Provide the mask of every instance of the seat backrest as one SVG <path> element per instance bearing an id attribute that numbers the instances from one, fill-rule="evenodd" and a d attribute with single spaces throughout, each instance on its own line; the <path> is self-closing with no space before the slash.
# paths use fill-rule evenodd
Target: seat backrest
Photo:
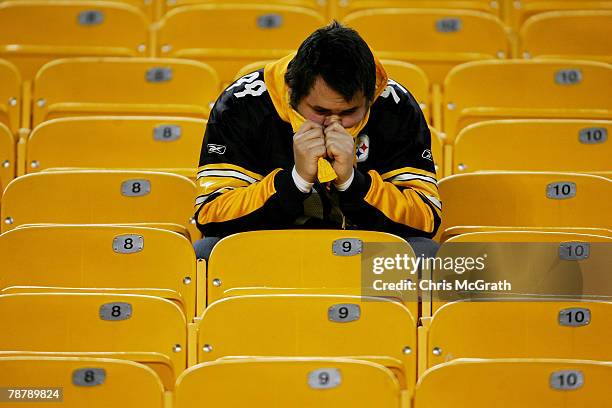
<path id="1" fill-rule="evenodd" d="M 584 61 L 558 60 L 513 60 L 509 61 L 484 61 L 467 63 L 454 68 L 445 79 L 443 102 L 444 128 L 449 143 L 453 142 L 458 132 L 467 125 L 480 121 L 498 119 L 543 118 L 585 119 L 609 119 L 612 103 L 610 99 L 602 89 L 612 88 L 612 66 L 603 63 Z"/>
<path id="2" fill-rule="evenodd" d="M 543 13 L 531 17 L 522 25 L 519 35 L 519 48 L 517 57 L 528 58 L 568 58 L 601 61 L 612 64 L 612 10 L 581 10 L 579 11 L 559 11 Z"/>
<path id="3" fill-rule="evenodd" d="M 381 60 L 382 63 L 390 79 L 395 81 L 407 89 L 414 97 L 419 104 L 426 118 L 430 121 L 432 105 L 431 107 L 430 86 L 429 79 L 423 70 L 417 66 L 403 61 L 393 60 Z"/>
<path id="4" fill-rule="evenodd" d="M 440 247 L 436 256 L 442 259 L 476 258 L 481 257 L 481 265 L 471 266 L 465 263 L 455 270 L 445 269 L 443 265 L 433 265 L 431 274 L 433 282 L 454 281 L 456 278 L 473 282 L 509 282 L 512 287 L 499 291 L 491 290 L 471 291 L 467 292 L 461 288 L 454 290 L 438 290 L 436 286 L 431 287 L 432 308 L 434 312 L 445 303 L 456 300 L 474 298 L 519 298 L 527 296 L 539 296 L 580 299 L 612 300 L 612 285 L 607 272 L 607 265 L 612 264 L 612 237 L 578 233 L 534 231 L 505 231 L 503 232 L 479 232 L 460 234 L 447 239 Z"/>
<path id="5" fill-rule="evenodd" d="M 604 362 L 552 359 L 499 359 L 483 360 L 459 359 L 433 367 L 420 379 L 415 396 L 414 408 L 442 408 L 450 406 L 460 408 L 484 408 L 493 406 L 501 408 L 521 407 L 526 408 L 569 406 L 596 406 L 606 399 L 609 392 L 609 385 L 612 380 L 612 363 Z"/>
<path id="6" fill-rule="evenodd" d="M 357 11 L 385 8 L 399 8 L 416 9 L 421 8 L 432 9 L 465 9 L 486 12 L 499 16 L 502 10 L 503 0 L 434 0 L 436 1 L 428 0 L 329 0 L 333 3 L 337 3 L 335 17 L 342 18 L 349 13 Z"/>
<path id="7" fill-rule="evenodd" d="M 17 158 L 16 160 L 15 141 L 8 127 L 0 123 L 0 186 L 7 186 L 11 180 L 15 177 Z M 0 198 L 2 195 L 2 191 L 0 188 Z"/>
<path id="8" fill-rule="evenodd" d="M 4 60 L 0 60 L 0 124 L 6 125 L 12 134 L 15 135 L 20 127 L 22 99 L 21 94 L 21 88 L 22 84 L 21 77 L 16 67 L 8 61 Z"/>
<path id="9" fill-rule="evenodd" d="M 254 406 L 277 408 L 290 406 L 295 407 L 371 407 L 400 408 L 400 391 L 397 381 L 389 370 L 376 364 L 356 360 L 336 358 L 247 358 L 232 360 L 222 360 L 197 365 L 184 372 L 177 381 L 175 407 L 180 408 L 198 406 L 223 406 L 227 407 Z"/>
<path id="10" fill-rule="evenodd" d="M 90 291 L 117 289 L 132 289 L 134 293 L 156 294 L 156 289 L 166 289 L 174 295 L 170 299 L 180 304 L 186 316 L 192 317 L 195 313 L 196 291 L 196 262 L 191 243 L 181 235 L 167 230 L 140 227 L 118 226 L 100 226 L 57 225 L 53 226 L 36 226 L 17 228 L 0 235 L 0 256 L 4 270 L 0 278 L 0 291 L 6 288 L 18 286 L 34 287 L 38 290 L 52 291 L 85 288 Z"/>
<path id="11" fill-rule="evenodd" d="M 326 1 L 310 0 L 233 0 L 231 4 L 252 5 L 268 5 L 291 6 L 309 9 L 319 13 L 322 17 L 326 17 L 329 7 Z M 192 5 L 210 4 L 217 5 L 223 4 L 223 1 L 219 0 L 166 0 L 165 4 L 163 4 L 166 12 L 178 7 L 182 7 Z"/>
<path id="12" fill-rule="evenodd" d="M 71 58 L 54 61 L 45 65 L 38 73 L 33 85 L 33 126 L 39 125 L 42 121 L 58 117 L 90 115 L 137 115 L 186 116 L 200 118 L 206 118 L 217 95 L 219 86 L 218 77 L 211 67 L 201 62 L 169 59 L 107 58 Z"/>
<path id="13" fill-rule="evenodd" d="M 350 14 L 343 19 L 343 23 L 357 30 L 380 58 L 400 60 L 412 63 L 423 69 L 433 84 L 442 84 L 445 76 L 452 67 L 463 62 L 485 59 L 508 58 L 510 50 L 509 43 L 505 29 L 500 20 L 488 13 L 466 10 L 439 10 L 431 9 L 419 10 L 401 9 L 397 8 L 361 11 Z M 385 31 L 379 28 L 385 26 Z"/>
<path id="14" fill-rule="evenodd" d="M 327 295 L 249 295 L 222 299 L 208 306 L 198 323 L 197 342 L 197 362 L 205 362 L 228 356 L 256 356 L 351 357 L 377 361 L 400 370 L 407 387 L 412 388 L 416 378 L 416 324 L 414 318 L 407 308 L 400 303 L 387 300 L 355 296 Z"/>
<path id="15" fill-rule="evenodd" d="M 201 5 L 181 7 L 171 11 L 161 20 L 156 35 L 158 55 L 165 57 L 176 57 L 202 60 L 211 65 L 217 72 L 223 84 L 231 83 L 237 71 L 246 64 L 256 61 L 280 58 L 296 50 L 305 38 L 325 23 L 320 14 L 312 10 L 294 6 L 255 4 L 205 4 Z"/>
<path id="16" fill-rule="evenodd" d="M 464 301 L 448 303 L 437 310 L 432 319 L 429 329 L 426 352 L 428 368 L 457 358 L 563 358 L 587 360 L 610 361 L 612 357 L 612 352 L 607 346 L 609 337 L 612 333 L 612 303 L 591 301 L 552 301 L 523 300 L 519 301 L 492 301 L 470 302 Z"/>
<path id="17" fill-rule="evenodd" d="M 586 10 L 612 10 L 612 1 L 572 0 L 550 0 L 546 1 L 538 0 L 517 0 L 507 3 L 507 11 L 505 19 L 517 33 L 526 20 L 530 17 L 540 13 L 555 11 Z"/>
<path id="18" fill-rule="evenodd" d="M 169 356 L 176 373 L 186 368 L 186 319 L 179 307 L 170 301 L 152 296 L 84 293 L 20 293 L 0 295 L 0 318 L 5 331 L 0 340 L 0 349 L 18 351 L 90 352 L 157 353 Z"/>
<path id="19" fill-rule="evenodd" d="M 208 280 L 207 291 L 209 304 L 219 299 L 243 294 L 298 293 L 302 292 L 344 294 L 348 289 L 352 293 L 366 293 L 374 295 L 364 277 L 370 275 L 362 275 L 362 267 L 377 249 L 368 249 L 387 244 L 409 256 L 414 257 L 414 251 L 403 239 L 390 234 L 372 231 L 344 230 L 282 230 L 278 231 L 254 231 L 232 235 L 221 240 L 213 249 L 207 267 Z M 406 298 L 405 303 L 414 314 L 418 313 L 416 299 Z"/>
<path id="20" fill-rule="evenodd" d="M 612 174 L 610 159 L 612 155 L 612 140 L 608 140 L 608 135 L 612 135 L 612 120 L 564 120 L 520 119 L 518 120 L 501 120 L 481 122 L 467 126 L 457 136 L 453 150 L 453 174 L 482 171 L 501 170 L 526 171 L 560 171 L 596 174 Z"/>
<path id="21" fill-rule="evenodd" d="M 195 185 L 189 179 L 174 174 L 139 171 L 82 170 L 84 171 L 58 171 L 29 174 L 14 180 L 6 189 L 2 201 L 2 233 L 23 224 L 144 224 L 151 225 L 171 224 L 191 231 L 193 227 L 190 221 L 193 210 L 193 197 L 195 197 Z"/>
<path id="22" fill-rule="evenodd" d="M 65 357 L 23 357 L 0 357 L 0 380 L 6 387 L 19 390 L 31 388 L 38 390 L 44 385 L 48 387 L 42 400 L 48 402 L 59 401 L 70 406 L 85 406 L 97 408 L 112 406 L 119 406 L 163 408 L 163 389 L 159 378 L 150 368 L 134 362 L 101 358 Z M 55 392 L 60 387 L 61 391 Z"/>
<path id="23" fill-rule="evenodd" d="M 494 172 L 488 173 L 472 173 L 450 176 L 440 181 L 439 188 L 441 199 L 444 204 L 444 216 L 438 237 L 449 227 L 464 226 L 524 227 L 568 227 L 609 228 L 612 223 L 612 216 L 607 209 L 609 200 L 612 199 L 612 180 L 598 176 L 582 174 L 564 173 Z"/>
<path id="24" fill-rule="evenodd" d="M 97 117 L 81 117 L 61 118 L 43 122 L 32 131 L 27 143 L 26 169 L 28 173 L 39 172 L 46 169 L 70 168 L 129 169 L 151 170 L 170 172 L 195 179 L 198 165 L 198 153 L 201 148 L 206 124 L 206 120 L 178 117 L 156 117 L 101 116 Z"/>
<path id="25" fill-rule="evenodd" d="M 136 6 L 122 3 L 83 0 L 71 1 L 20 0 L 3 2 L 0 6 L 0 57 L 10 60 L 17 66 L 24 80 L 32 80 L 38 69 L 47 62 L 56 58 L 71 56 L 149 56 L 149 20 Z"/>

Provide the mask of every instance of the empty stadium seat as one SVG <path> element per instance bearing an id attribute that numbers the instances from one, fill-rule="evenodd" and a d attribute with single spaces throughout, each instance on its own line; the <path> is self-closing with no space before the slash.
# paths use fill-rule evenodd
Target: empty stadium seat
<path id="1" fill-rule="evenodd" d="M 412 390 L 416 381 L 416 324 L 414 318 L 407 308 L 400 303 L 387 300 L 356 296 L 326 295 L 249 295 L 223 299 L 209 305 L 197 323 L 197 363 L 206 362 L 230 356 L 348 357 L 372 361 L 388 367 L 395 372 L 403 387 Z"/>
<path id="2" fill-rule="evenodd" d="M 343 23 L 358 31 L 381 59 L 393 59 L 412 63 L 423 69 L 433 84 L 442 84 L 447 73 L 453 66 L 469 61 L 510 57 L 510 47 L 506 32 L 500 20 L 488 13 L 465 10 L 426 10 L 381 9 L 356 12 L 344 17 Z"/>
<path id="3" fill-rule="evenodd" d="M 341 18 L 350 13 L 356 11 L 384 8 L 403 8 L 414 9 L 423 8 L 430 9 L 434 8 L 449 9 L 465 9 L 491 13 L 494 15 L 501 15 L 503 0 L 329 0 L 333 3 L 337 3 L 335 17 Z"/>
<path id="4" fill-rule="evenodd" d="M 540 13 L 552 11 L 581 10 L 612 10 L 612 1 L 570 0 L 515 0 L 513 1 L 507 1 L 508 8 L 506 21 L 512 26 L 514 30 L 518 31 L 523 23 L 530 17 Z"/>
<path id="5" fill-rule="evenodd" d="M 490 229 L 497 230 L 524 228 L 535 230 L 555 230 L 582 232 L 589 230 L 608 236 L 612 233 L 612 216 L 608 208 L 608 204 L 612 198 L 612 180 L 593 175 L 565 173 L 492 172 L 490 173 L 471 173 L 451 176 L 441 180 L 439 186 L 441 201 L 445 203 L 444 214 L 438 236 L 444 240 L 453 235 Z"/>
<path id="6" fill-rule="evenodd" d="M 139 169 L 172 172 L 195 180 L 198 164 L 198 153 L 201 148 L 206 124 L 206 120 L 177 117 L 135 117 L 121 116 L 105 117 L 90 117 L 63 118 L 46 121 L 36 127 L 30 135 L 27 143 L 26 172 L 37 172 L 47 169 L 70 168 L 132 169 Z"/>
<path id="7" fill-rule="evenodd" d="M 241 67 L 250 62 L 283 57 L 296 50 L 304 39 L 314 31 L 324 24 L 324 19 L 315 11 L 299 7 L 255 4 L 206 4 L 202 5 L 181 7 L 171 11 L 161 20 L 156 35 L 158 56 L 186 58 L 204 61 L 212 66 L 218 73 L 223 87 L 232 82 L 235 75 Z"/>
<path id="8" fill-rule="evenodd" d="M 248 74 L 263 68 L 268 64 L 268 63 L 276 61 L 274 60 L 267 60 L 263 61 L 256 61 L 245 65 L 239 69 L 237 73 L 234 77 L 233 79 L 234 81 L 239 79 L 243 77 Z"/>
<path id="9" fill-rule="evenodd" d="M 187 178 L 175 174 L 138 171 L 82 170 L 84 171 L 54 171 L 29 174 L 11 181 L 2 198 L 2 232 L 27 224 L 124 224 L 159 227 L 180 232 L 194 239 L 200 236 L 190 218 L 193 213 L 193 197 L 195 197 L 195 185 Z"/>
<path id="10" fill-rule="evenodd" d="M 382 63 L 390 78 L 404 87 L 411 93 L 419 104 L 426 118 L 431 123 L 431 117 L 432 103 L 429 91 L 430 86 L 428 77 L 422 69 L 415 65 L 403 61 L 389 60 L 381 60 Z"/>
<path id="11" fill-rule="evenodd" d="M 271 5 L 292 6 L 310 9 L 319 13 L 324 18 L 328 13 L 328 7 L 327 0 L 233 0 L 232 4 L 252 5 L 256 4 L 265 5 Z M 162 7 L 167 11 L 171 10 L 178 7 L 189 5 L 212 4 L 216 5 L 225 3 L 222 0 L 166 0 L 162 3 Z"/>
<path id="12" fill-rule="evenodd" d="M 70 116 L 112 115 L 134 115 L 183 116 L 199 118 L 206 118 L 218 93 L 219 82 L 216 73 L 207 65 L 200 62 L 170 59 L 105 58 L 71 58 L 54 61 L 47 64 L 39 71 L 33 85 L 33 127 L 48 119 Z"/>
<path id="13" fill-rule="evenodd" d="M 446 304 L 436 311 L 431 320 L 428 330 L 426 350 L 427 368 L 458 358 L 559 358 L 606 361 L 612 361 L 612 352 L 607 346 L 609 337 L 612 333 L 612 303 L 606 302 L 584 301 L 503 301 L 474 302 L 460 301 Z"/>
<path id="14" fill-rule="evenodd" d="M 2 194 L 3 187 L 6 187 L 15 176 L 16 164 L 15 142 L 10 130 L 5 125 L 0 123 L 0 198 Z"/>
<path id="15" fill-rule="evenodd" d="M 213 249 L 207 265 L 207 292 L 209 304 L 222 298 L 247 294 L 296 293 L 354 294 L 366 293 L 373 294 L 366 289 L 367 283 L 362 274 L 362 267 L 369 245 L 384 244 L 410 256 L 415 256 L 412 248 L 403 239 L 390 234 L 371 231 L 315 230 L 283 230 L 281 231 L 255 231 L 231 235 L 221 240 Z M 416 299 L 406 295 L 404 302 L 414 316 L 418 316 L 418 312 Z M 202 311 L 205 305 L 200 304 L 197 310 Z"/>
<path id="16" fill-rule="evenodd" d="M 196 262 L 191 243 L 179 234 L 170 231 L 143 227 L 78 225 L 56 225 L 17 228 L 0 235 L 0 258 L 3 272 L 0 276 L 0 292 L 65 291 L 94 291 L 143 294 L 164 297 L 178 304 L 188 318 L 194 317 L 196 300 Z M 70 245 L 76 241 L 79 245 Z"/>
<path id="17" fill-rule="evenodd" d="M 497 119 L 544 118 L 569 119 L 610 119 L 612 115 L 612 102 L 607 93 L 601 90 L 612 88 L 612 66 L 601 62 L 558 60 L 529 61 L 523 60 L 483 61 L 467 63 L 454 68 L 445 79 L 443 103 L 444 115 L 444 128 L 447 138 L 447 143 L 452 143 L 458 132 L 467 125 L 480 121 Z"/>
<path id="18" fill-rule="evenodd" d="M 436 256 L 443 259 L 452 258 L 473 258 L 482 257 L 482 267 L 478 268 L 461 265 L 461 270 L 449 270 L 437 265 L 432 268 L 432 280 L 436 282 L 451 281 L 459 277 L 456 273 L 461 272 L 461 278 L 473 282 L 480 280 L 492 282 L 507 281 L 512 285 L 511 290 L 503 291 L 475 290 L 467 292 L 463 290 L 437 290 L 432 286 L 431 301 L 433 313 L 447 302 L 468 298 L 518 298 L 528 296 L 544 296 L 562 298 L 605 300 L 612 300 L 612 280 L 607 272 L 607 265 L 612 265 L 612 237 L 580 233 L 533 231 L 496 231 L 459 234 L 443 242 Z"/>
<path id="19" fill-rule="evenodd" d="M 151 362 L 153 367 L 165 362 L 166 369 L 177 375 L 186 368 L 186 319 L 179 307 L 172 302 L 152 296 L 84 293 L 20 293 L 0 295 L 0 318 L 4 333 L 0 338 L 0 350 L 28 353 L 37 352 L 54 353 L 95 353 L 99 356 L 137 361 L 147 364 Z"/>
<path id="20" fill-rule="evenodd" d="M 135 362 L 100 358 L 56 357 L 21 357 L 0 357 L 0 381 L 5 387 L 18 390 L 27 389 L 46 390 L 42 393 L 49 398 L 23 401 L 12 400 L 13 404 L 20 406 L 33 406 L 40 402 L 74 408 L 85 406 L 95 408 L 100 408 L 109 406 L 151 408 L 163 408 L 163 389 L 159 377 L 149 368 Z M 62 388 L 57 394 L 55 399 L 54 393 L 57 388 Z"/>
<path id="21" fill-rule="evenodd" d="M 14 136 L 20 127 L 22 98 L 21 95 L 21 77 L 16 67 L 8 61 L 0 60 L 0 124 L 6 125 Z"/>
<path id="22" fill-rule="evenodd" d="M 427 371 L 418 384 L 415 399 L 414 408 L 486 408 L 490 407 L 507 408 L 575 407 L 580 406 L 606 406 L 609 392 L 609 385 L 612 381 L 612 363 L 605 362 L 553 359 L 499 359 L 483 360 L 459 359 L 435 367 Z"/>
<path id="23" fill-rule="evenodd" d="M 533 120 L 509 120 L 487 121 L 469 125 L 461 131 L 455 140 L 453 151 L 453 172 L 457 174 L 471 172 L 498 170 L 533 171 L 561 171 L 612 175 L 612 141 L 608 139 L 608 135 L 612 136 L 612 121 L 582 120 Z"/>
<path id="24" fill-rule="evenodd" d="M 563 11 L 543 13 L 531 17 L 522 25 L 519 35 L 519 47 L 516 57 L 529 58 L 568 58 L 600 61 L 612 63 L 612 10 L 588 10 L 586 11 Z"/>
<path id="25" fill-rule="evenodd" d="M 16 65 L 24 80 L 32 80 L 41 66 L 52 59 L 73 56 L 149 56 L 149 36 L 148 19 L 139 9 L 132 5 L 112 2 L 82 0 L 58 1 L 30 0 L 0 2 L 0 58 L 8 59 Z"/>
<path id="26" fill-rule="evenodd" d="M 199 364 L 185 371 L 178 379 L 174 407 L 179 408 L 199 406 L 240 407 L 251 406 L 277 408 L 290 407 L 319 407 L 323 408 L 352 407 L 377 407 L 400 408 L 402 399 L 397 381 L 389 370 L 379 365 L 357 360 L 334 358 L 247 358 Z"/>

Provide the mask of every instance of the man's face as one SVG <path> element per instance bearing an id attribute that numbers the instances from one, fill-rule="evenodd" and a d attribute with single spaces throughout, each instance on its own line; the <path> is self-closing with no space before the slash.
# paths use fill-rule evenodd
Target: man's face
<path id="1" fill-rule="evenodd" d="M 367 101 L 362 92 L 355 94 L 352 100 L 348 102 L 337 92 L 328 86 L 322 78 L 318 76 L 309 94 L 302 99 L 297 107 L 297 111 L 307 119 L 327 127 L 334 120 L 339 120 L 341 124 L 344 128 L 351 128 L 361 121 L 365 116 L 367 109 Z"/>

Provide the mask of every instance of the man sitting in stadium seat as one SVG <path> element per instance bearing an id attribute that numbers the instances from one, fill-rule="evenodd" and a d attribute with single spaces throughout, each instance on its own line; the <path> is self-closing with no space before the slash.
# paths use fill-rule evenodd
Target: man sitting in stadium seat
<path id="1" fill-rule="evenodd" d="M 403 86 L 388 78 L 383 67 L 357 32 L 335 22 L 310 34 L 295 53 L 269 64 L 265 68 L 246 75 L 229 86 L 218 99 L 210 115 L 201 152 L 197 182 L 198 188 L 196 220 L 205 237 L 221 237 L 247 230 L 301 228 L 339 228 L 384 231 L 404 237 L 433 237 L 440 223 L 441 205 L 438 194 L 436 176 L 430 148 L 430 132 L 417 102 Z M 214 241 L 196 243 L 197 255 L 204 257 Z"/>

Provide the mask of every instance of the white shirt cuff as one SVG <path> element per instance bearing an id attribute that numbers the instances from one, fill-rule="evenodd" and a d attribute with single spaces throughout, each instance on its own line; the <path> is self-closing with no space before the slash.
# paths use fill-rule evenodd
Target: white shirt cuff
<path id="1" fill-rule="evenodd" d="M 303 193 L 310 193 L 312 189 L 314 183 L 308 182 L 301 177 L 297 172 L 295 167 L 294 165 L 292 172 L 292 177 L 297 188 Z"/>
<path id="2" fill-rule="evenodd" d="M 335 184 L 336 189 L 339 191 L 344 191 L 348 189 L 352 183 L 354 178 L 354 168 L 351 174 L 351 175 L 347 181 L 339 185 L 337 184 Z"/>

